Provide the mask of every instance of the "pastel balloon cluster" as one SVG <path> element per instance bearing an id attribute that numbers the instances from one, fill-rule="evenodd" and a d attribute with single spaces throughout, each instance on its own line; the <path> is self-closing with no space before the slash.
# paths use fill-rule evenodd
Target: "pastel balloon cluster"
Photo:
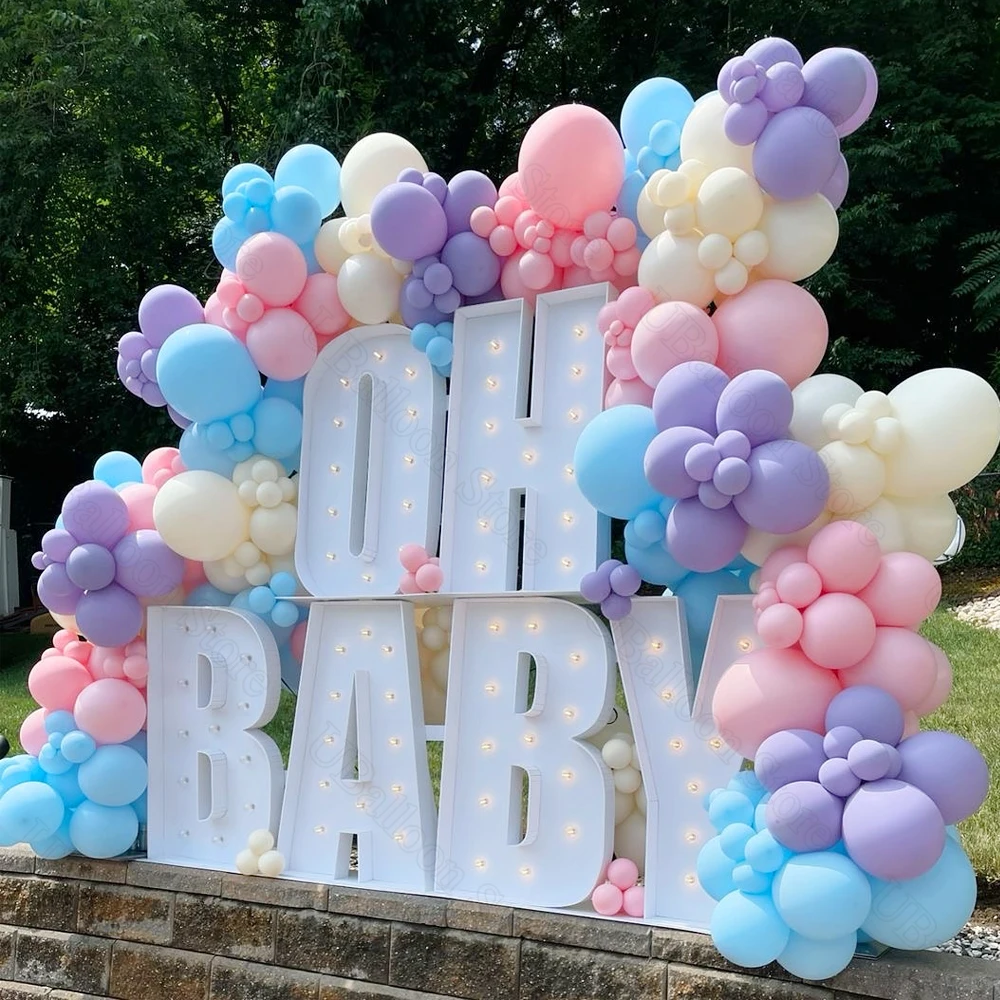
<path id="1" fill-rule="evenodd" d="M 411 332 L 411 342 L 416 349 L 425 353 L 433 369 L 444 377 L 450 376 L 454 350 L 453 342 L 454 326 L 449 322 L 444 322 L 433 325 L 424 321 L 415 325 Z"/>
<path id="2" fill-rule="evenodd" d="M 154 529 L 129 530 L 129 511 L 124 499 L 109 485 L 93 479 L 72 489 L 62 504 L 61 525 L 43 535 L 42 549 L 33 556 L 32 565 L 42 571 L 38 584 L 38 597 L 53 613 L 74 617 L 81 631 L 98 646 L 120 646 L 136 638 L 143 624 L 143 610 L 139 599 L 168 595 L 180 585 L 184 571 L 183 561 Z"/>
<path id="3" fill-rule="evenodd" d="M 979 751 L 969 741 L 949 732 L 925 731 L 904 738 L 903 707 L 881 688 L 861 686 L 846 690 L 833 699 L 826 713 L 824 736 L 807 730 L 784 730 L 769 737 L 760 746 L 755 761 L 756 776 L 772 794 L 767 806 L 767 826 L 778 842 L 795 851 L 830 849 L 842 840 L 847 854 L 865 872 L 884 881 L 913 879 L 929 871 L 940 858 L 946 842 L 946 828 L 970 816 L 984 802 L 989 786 L 988 766 Z"/>
<path id="4" fill-rule="evenodd" d="M 684 86 L 669 78 L 657 77 L 643 81 L 630 92 L 623 105 L 620 117 L 620 129 L 627 155 L 631 157 L 637 171 L 646 178 L 662 168 L 676 168 L 680 162 L 680 141 L 683 125 L 694 106 L 694 100 Z"/>
<path id="5" fill-rule="evenodd" d="M 234 864 L 240 874 L 247 876 L 259 875 L 267 877 L 278 877 L 283 873 L 286 863 L 283 855 L 275 849 L 275 840 L 273 835 L 268 829 L 260 829 L 251 832 L 248 837 L 247 847 L 236 854 Z"/>
<path id="6" fill-rule="evenodd" d="M 409 543 L 402 546 L 399 552 L 400 562 L 404 571 L 400 580 L 399 589 L 401 594 L 437 593 L 445 581 L 438 557 L 429 555 L 426 548 L 415 543 Z"/>
<path id="7" fill-rule="evenodd" d="M 614 723 L 595 741 L 600 747 L 602 759 L 611 772 L 614 789 L 614 819 L 615 823 L 614 852 L 619 857 L 631 858 L 641 874 L 644 867 L 646 795 L 630 721 L 624 713 L 620 713 Z"/>
<path id="8" fill-rule="evenodd" d="M 585 600 L 595 604 L 599 604 L 603 615 L 611 621 L 624 619 L 630 612 L 632 604 L 631 598 L 638 592 L 642 582 L 641 576 L 634 568 L 615 559 L 609 559 L 601 563 L 597 570 L 585 574 L 581 581 L 580 591 Z"/>
<path id="9" fill-rule="evenodd" d="M 840 138 L 856 130 L 867 120 L 877 97 L 877 75 L 868 59 L 854 50 L 842 48 L 824 49 L 804 63 L 795 46 L 781 38 L 769 38 L 757 42 L 742 55 L 729 60 L 718 74 L 718 92 L 728 106 L 723 121 L 727 139 L 740 146 L 753 146 L 753 171 L 762 188 L 775 198 L 789 200 L 805 198 L 827 190 L 847 191 L 847 167 L 840 153 Z"/>
<path id="10" fill-rule="evenodd" d="M 253 587 L 248 594 L 249 609 L 261 617 L 269 617 L 273 624 L 283 628 L 296 625 L 300 617 L 300 608 L 288 599 L 296 595 L 299 584 L 294 575 L 287 572 L 274 573 L 267 584 Z"/>
<path id="11" fill-rule="evenodd" d="M 635 862 L 625 857 L 617 857 L 608 864 L 601 882 L 596 886 L 591 895 L 591 903 L 596 912 L 605 916 L 613 916 L 622 914 L 635 917 L 644 916 L 644 888 L 638 884 L 639 870 Z"/>

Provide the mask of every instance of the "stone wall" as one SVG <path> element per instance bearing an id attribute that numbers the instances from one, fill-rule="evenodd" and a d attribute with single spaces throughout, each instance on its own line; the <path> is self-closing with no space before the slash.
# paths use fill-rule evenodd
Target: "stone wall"
<path id="1" fill-rule="evenodd" d="M 754 974 L 728 966 L 705 936 L 620 922 L 541 913 L 499 906 L 224 874 L 142 862 L 42 861 L 15 849 L 0 851 L 0 1000 L 91 1000 L 106 997 L 143 1000 L 649 1000 L 1000 1000 L 1000 963 L 925 953 L 890 953 L 875 961 L 858 960 L 834 980 L 821 985 L 802 984 L 774 966 Z"/>

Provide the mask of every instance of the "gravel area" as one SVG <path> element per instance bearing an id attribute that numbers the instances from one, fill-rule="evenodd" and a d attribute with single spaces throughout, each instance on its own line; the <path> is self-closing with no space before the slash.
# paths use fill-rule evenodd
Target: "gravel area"
<path id="1" fill-rule="evenodd" d="M 954 938 L 939 947 L 930 950 L 964 956 L 1000 961 L 1000 927 L 970 923 Z"/>
<path id="2" fill-rule="evenodd" d="M 1000 594 L 972 600 L 955 609 L 955 614 L 958 619 L 977 626 L 1000 630 Z"/>

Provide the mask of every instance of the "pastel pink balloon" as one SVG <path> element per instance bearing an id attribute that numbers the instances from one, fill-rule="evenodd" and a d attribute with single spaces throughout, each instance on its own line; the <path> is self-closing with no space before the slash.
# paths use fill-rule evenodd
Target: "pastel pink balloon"
<path id="1" fill-rule="evenodd" d="M 223 308 L 235 309 L 245 290 L 243 283 L 236 273 L 224 268 L 214 295 L 218 300 Z"/>
<path id="2" fill-rule="evenodd" d="M 720 735 L 730 747 L 748 759 L 753 758 L 764 739 L 782 729 L 805 729 L 820 733 L 825 732 L 825 714 L 831 700 L 842 689 L 837 674 L 813 665 L 800 650 L 763 648 L 746 654 L 726 671 L 718 684 L 713 700 L 713 715 Z"/>
<path id="3" fill-rule="evenodd" d="M 409 572 L 414 573 L 423 565 L 428 561 L 428 554 L 425 548 L 416 543 L 407 543 L 400 547 L 399 554 L 400 562 L 404 569 Z"/>
<path id="4" fill-rule="evenodd" d="M 93 651 L 95 647 L 88 641 L 84 640 L 75 639 L 65 644 L 62 651 L 64 655 L 76 660 L 85 666 L 88 665 Z"/>
<path id="5" fill-rule="evenodd" d="M 44 721 L 48 713 L 44 708 L 39 708 L 30 713 L 24 720 L 19 731 L 19 740 L 25 752 L 37 757 L 43 746 L 47 743 L 49 735 L 45 729 Z"/>
<path id="6" fill-rule="evenodd" d="M 32 668 L 28 677 L 29 691 L 36 702 L 44 708 L 50 711 L 64 710 L 71 711 L 79 695 L 92 683 L 93 679 L 87 668 L 78 660 L 65 655 L 42 658 Z"/>
<path id="7" fill-rule="evenodd" d="M 551 284 L 556 274 L 556 268 L 550 256 L 529 249 L 520 256 L 518 268 L 521 279 L 526 288 L 536 291 L 544 289 Z"/>
<path id="8" fill-rule="evenodd" d="M 828 324 L 822 308 L 813 296 L 801 286 L 779 279 L 764 279 L 750 284 L 741 292 L 724 300 L 712 317 L 718 335 L 719 351 L 715 364 L 731 377 L 752 369 L 765 369 L 776 373 L 792 388 L 814 373 L 825 353 L 828 340 Z"/>
<path id="9" fill-rule="evenodd" d="M 133 685 L 124 680 L 111 678 L 95 681 L 80 693 L 72 709 L 78 727 L 100 744 L 122 743 L 132 738 L 143 728 L 146 718 L 146 705 L 144 697 Z"/>
<path id="10" fill-rule="evenodd" d="M 949 659 L 943 650 L 935 644 L 930 643 L 935 659 L 937 673 L 931 690 L 927 697 L 913 708 L 918 716 L 925 716 L 941 707 L 947 699 L 952 689 L 953 681 L 953 673 L 951 664 Z"/>
<path id="11" fill-rule="evenodd" d="M 871 582 L 878 570 L 882 554 L 876 536 L 865 526 L 850 520 L 833 521 L 821 529 L 810 541 L 807 550 L 808 561 L 819 573 L 825 590 L 856 594 Z"/>
<path id="12" fill-rule="evenodd" d="M 158 491 L 156 486 L 145 483 L 129 485 L 119 492 L 126 504 L 129 520 L 129 532 L 145 529 L 155 530 L 155 524 L 153 518 L 153 504 Z"/>
<path id="13" fill-rule="evenodd" d="M 608 306 L 603 307 L 602 311 L 610 306 L 614 311 L 614 315 L 628 327 L 635 330 L 642 317 L 655 306 L 655 299 L 649 290 L 639 287 L 634 287 L 622 293 L 616 301 Z"/>
<path id="14" fill-rule="evenodd" d="M 125 653 L 124 647 L 95 647 L 95 652 L 91 659 L 90 670 L 96 680 L 108 678 L 123 678 L 125 675 L 124 671 Z"/>
<path id="15" fill-rule="evenodd" d="M 423 593 L 416 581 L 415 574 L 411 572 L 406 572 L 401 576 L 399 587 L 400 593 L 409 595 Z"/>
<path id="16" fill-rule="evenodd" d="M 905 710 L 914 710 L 929 697 L 938 676 L 938 663 L 931 643 L 916 632 L 905 628 L 880 626 L 876 630 L 875 642 L 869 654 L 855 666 L 840 671 L 839 675 L 844 686 L 867 685 L 879 687 L 893 695 Z"/>
<path id="17" fill-rule="evenodd" d="M 768 647 L 787 648 L 799 641 L 803 628 L 803 615 L 798 609 L 787 603 L 777 603 L 766 608 L 760 613 L 755 627 L 758 634 Z"/>
<path id="18" fill-rule="evenodd" d="M 628 380 L 614 379 L 606 391 L 604 405 L 605 409 L 623 405 L 639 405 L 651 407 L 654 393 L 654 389 L 650 387 L 639 378 Z"/>
<path id="19" fill-rule="evenodd" d="M 639 872 L 638 867 L 635 862 L 627 858 L 621 857 L 615 859 L 609 864 L 606 879 L 623 891 L 636 884 Z"/>
<path id="20" fill-rule="evenodd" d="M 917 625 L 930 615 L 941 599 L 941 579 L 936 569 L 928 560 L 912 552 L 891 552 L 883 556 L 874 578 L 858 595 L 871 608 L 877 624 L 908 627 Z"/>
<path id="21" fill-rule="evenodd" d="M 601 915 L 610 916 L 618 914 L 622 909 L 624 898 L 622 890 L 610 882 L 605 882 L 594 889 L 591 897 L 591 901 L 595 911 Z"/>
<path id="22" fill-rule="evenodd" d="M 289 381 L 305 376 L 315 361 L 319 350 L 315 332 L 304 316 L 290 308 L 271 308 L 247 329 L 246 346 L 257 368 L 266 376 L 283 381 Z"/>
<path id="23" fill-rule="evenodd" d="M 294 301 L 294 307 L 309 323 L 318 336 L 332 337 L 346 330 L 352 319 L 342 305 L 338 293 L 336 276 L 323 272 L 308 276 L 302 294 Z"/>
<path id="24" fill-rule="evenodd" d="M 807 551 L 805 546 L 797 546 L 789 545 L 778 549 L 770 554 L 760 568 L 760 582 L 766 582 L 775 583 L 782 570 L 793 564 L 807 562 Z"/>
<path id="25" fill-rule="evenodd" d="M 63 628 L 59 630 L 53 635 L 52 644 L 55 649 L 61 651 L 71 642 L 78 641 L 78 634 L 71 630 Z"/>
<path id="26" fill-rule="evenodd" d="M 213 292 L 206 302 L 204 307 L 205 315 L 205 322 L 209 324 L 224 327 L 223 316 L 224 309 L 226 308 L 219 298 L 217 293 Z"/>
<path id="27" fill-rule="evenodd" d="M 303 253 L 292 240 L 276 232 L 261 232 L 252 236 L 238 250 L 236 262 L 236 273 L 245 290 L 254 293 L 268 306 L 288 306 L 302 294 L 307 279 L 308 269 Z M 234 301 L 229 307 L 236 308 Z"/>
<path id="28" fill-rule="evenodd" d="M 714 364 L 718 355 L 719 341 L 715 325 L 705 312 L 690 303 L 671 301 L 656 306 L 642 316 L 635 328 L 631 344 L 632 359 L 640 378 L 653 389 L 666 372 L 683 362 L 698 361 Z"/>
<path id="29" fill-rule="evenodd" d="M 779 572 L 775 584 L 778 597 L 784 602 L 798 608 L 803 608 L 815 601 L 822 593 L 822 580 L 815 568 L 804 562 L 799 562 L 787 566 Z"/>
<path id="30" fill-rule="evenodd" d="M 520 260 L 526 251 L 520 249 L 506 260 L 501 271 L 501 288 L 505 299 L 512 299 L 523 298 L 533 306 L 539 293 L 555 290 L 562 287 L 563 271 L 556 267 L 552 281 L 546 287 L 538 289 L 531 289 L 525 283 L 520 273 Z"/>
<path id="31" fill-rule="evenodd" d="M 292 654 L 295 659 L 301 662 L 304 654 L 304 648 L 306 639 L 307 625 L 307 621 L 302 621 L 296 625 L 291 634 L 289 641 Z"/>
<path id="32" fill-rule="evenodd" d="M 638 374 L 633 361 L 630 348 L 613 346 L 608 349 L 606 356 L 606 365 L 608 370 L 614 377 L 626 381 L 636 379 Z"/>
<path id="33" fill-rule="evenodd" d="M 142 464 L 142 474 L 144 483 L 159 487 L 170 478 L 185 470 L 179 450 L 173 447 L 162 447 L 153 450 L 147 455 Z"/>
<path id="34" fill-rule="evenodd" d="M 418 568 L 414 574 L 415 582 L 422 592 L 427 593 L 435 593 L 439 591 L 444 581 L 444 575 L 439 565 L 428 562 Z"/>
<path id="35" fill-rule="evenodd" d="M 184 568 L 181 586 L 185 593 L 189 593 L 198 586 L 207 581 L 207 577 L 205 573 L 203 563 L 192 560 L 185 559 L 184 564 Z"/>
<path id="36" fill-rule="evenodd" d="M 148 676 L 149 667 L 147 657 L 143 655 L 131 655 L 126 657 L 123 663 L 123 672 L 125 677 L 135 686 L 140 688 L 145 687 Z"/>
<path id="37" fill-rule="evenodd" d="M 530 126 L 521 144 L 518 161 L 519 182 L 529 204 L 539 215 L 561 227 L 580 230 L 587 216 L 596 211 L 607 210 L 614 205 L 624 179 L 624 150 L 617 129 L 603 114 L 581 103 L 554 107 L 542 115 Z"/>
<path id="38" fill-rule="evenodd" d="M 644 914 L 644 886 L 633 886 L 624 891 L 623 908 L 625 913 L 630 916 L 637 917 L 642 917 Z"/>
<path id="39" fill-rule="evenodd" d="M 817 665 L 832 670 L 848 668 L 860 662 L 872 650 L 876 635 L 876 625 L 870 610 L 864 602 L 851 594 L 828 593 L 821 596 L 802 612 L 803 626 L 800 642 L 801 650 Z"/>

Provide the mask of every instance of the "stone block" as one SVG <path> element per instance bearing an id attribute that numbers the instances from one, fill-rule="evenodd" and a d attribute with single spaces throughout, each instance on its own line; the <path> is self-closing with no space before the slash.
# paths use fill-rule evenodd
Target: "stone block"
<path id="1" fill-rule="evenodd" d="M 110 995 L 121 1000 L 207 1000 L 211 959 L 206 955 L 129 942 L 116 942 L 112 953 Z"/>
<path id="2" fill-rule="evenodd" d="M 222 879 L 222 896 L 226 898 L 272 906 L 321 910 L 326 910 L 328 902 L 328 887 L 321 884 L 282 879 L 223 874 Z"/>
<path id="3" fill-rule="evenodd" d="M 277 927 L 275 964 L 371 982 L 387 983 L 389 970 L 390 924 L 386 922 L 305 910 L 293 911 L 277 911 Z"/>
<path id="4" fill-rule="evenodd" d="M 505 906 L 488 904 L 465 900 L 448 900 L 447 913 L 447 926 L 457 929 L 508 936 L 512 935 L 513 919 L 513 908 Z"/>
<path id="5" fill-rule="evenodd" d="M 832 990 L 793 982 L 781 982 L 748 974 L 696 968 L 680 964 L 671 964 L 668 971 L 667 1000 L 833 1000 Z"/>
<path id="6" fill-rule="evenodd" d="M 22 875 L 0 875 L 0 923 L 24 927 L 71 932 L 76 930 L 77 904 L 78 887 L 75 883 L 58 881 Z"/>
<path id="7" fill-rule="evenodd" d="M 73 991 L 57 990 L 52 990 L 48 995 L 48 1000 L 106 1000 L 91 994 L 86 994 Z"/>
<path id="8" fill-rule="evenodd" d="M 0 981 L 0 1000 L 36 1000 L 36 998 L 48 998 L 52 997 L 52 992 L 48 987 L 44 987 L 21 983 Z"/>
<path id="9" fill-rule="evenodd" d="M 54 860 L 35 859 L 35 873 L 41 875 L 125 885 L 128 865 L 125 861 L 102 860 L 71 856 L 66 858 Z"/>
<path id="10" fill-rule="evenodd" d="M 513 935 L 521 938 L 589 949 L 614 952 L 642 957 L 650 957 L 651 928 L 637 923 L 595 919 L 590 917 L 515 909 L 513 915 Z"/>
<path id="11" fill-rule="evenodd" d="M 107 991 L 111 942 L 81 935 L 50 931 L 18 929 L 15 952 L 16 978 L 33 984 L 104 995 Z"/>
<path id="12" fill-rule="evenodd" d="M 33 851 L 25 845 L 18 845 L 9 847 L 0 847 L 0 872 L 34 873 L 36 858 Z"/>
<path id="13" fill-rule="evenodd" d="M 319 995 L 320 975 L 276 968 L 262 965 L 219 958 L 212 963 L 210 994 L 212 1000 L 318 1000 Z"/>
<path id="14" fill-rule="evenodd" d="M 128 864 L 126 880 L 128 885 L 202 895 L 217 896 L 221 895 L 223 872 L 168 865 L 144 861 L 135 861 Z"/>
<path id="15" fill-rule="evenodd" d="M 15 971 L 15 949 L 16 931 L 15 927 L 0 926 L 0 980 L 8 980 L 13 979 Z"/>
<path id="16" fill-rule="evenodd" d="M 442 898 L 400 893 L 369 890 L 340 886 L 329 886 L 328 910 L 332 912 L 383 920 L 395 920 L 442 927 L 446 926 L 447 900 Z"/>
<path id="17" fill-rule="evenodd" d="M 1000 963 L 942 953 L 890 951 L 876 960 L 855 959 L 847 969 L 823 985 L 845 994 L 858 994 L 878 1000 L 992 1000 L 995 994 L 1000 999 Z"/>
<path id="18" fill-rule="evenodd" d="M 661 961 L 628 957 L 529 941 L 523 941 L 521 949 L 519 1000 L 662 1000 L 666 988 L 667 964 Z"/>
<path id="19" fill-rule="evenodd" d="M 366 983 L 334 977 L 322 976 L 321 980 L 319 1000 L 452 1000 L 441 995 L 398 988 L 386 985 Z"/>
<path id="20" fill-rule="evenodd" d="M 161 891 L 140 889 L 123 886 L 85 883 L 79 887 L 79 907 L 77 919 L 77 930 L 82 933 L 143 943 L 165 945 L 170 944 L 172 931 L 171 913 L 172 895 Z"/>
<path id="21" fill-rule="evenodd" d="M 173 946 L 185 950 L 207 952 L 217 956 L 269 963 L 274 958 L 274 911 L 256 905 L 209 897 L 178 894 L 174 899 Z"/>

